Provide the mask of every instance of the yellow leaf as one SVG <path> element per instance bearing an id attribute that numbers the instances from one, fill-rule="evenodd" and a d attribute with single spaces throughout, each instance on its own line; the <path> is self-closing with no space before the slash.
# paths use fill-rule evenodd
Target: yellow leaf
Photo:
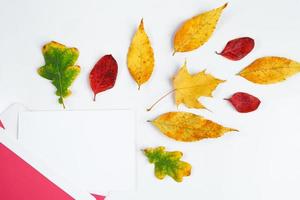
<path id="1" fill-rule="evenodd" d="M 178 30 L 175 35 L 174 40 L 174 53 L 177 52 L 185 52 L 193 50 L 198 48 L 204 44 L 210 38 L 214 31 L 218 21 L 224 8 L 227 6 L 227 3 L 222 6 L 218 8 L 209 11 L 198 15 L 186 21 Z"/>
<path id="2" fill-rule="evenodd" d="M 133 38 L 127 54 L 127 63 L 129 71 L 131 75 L 134 79 L 140 88 L 140 87 L 143 83 L 147 82 L 151 75 L 153 71 L 154 65 L 154 54 L 148 37 L 144 29 L 143 19 L 142 19 L 138 28 Z"/>
<path id="3" fill-rule="evenodd" d="M 280 82 L 285 80 L 289 77 L 299 72 L 300 72 L 300 63 L 286 58 L 280 57 L 263 57 L 258 59 L 253 62 L 248 66 L 241 71 L 238 75 L 239 75 L 250 81 L 254 83 L 263 84 L 270 84 Z"/>
<path id="4" fill-rule="evenodd" d="M 186 61 L 184 64 L 177 74 L 174 78 L 173 81 L 173 85 L 175 92 L 175 99 L 176 105 L 183 103 L 189 108 L 205 108 L 198 100 L 199 97 L 203 96 L 208 97 L 212 97 L 212 91 L 221 83 L 225 81 L 216 78 L 209 74 L 205 74 L 205 70 L 203 71 L 193 75 L 189 74 L 189 73 L 186 66 Z"/>
<path id="5" fill-rule="evenodd" d="M 163 114 L 151 122 L 154 125 L 163 133 L 167 136 L 174 139 L 178 141 L 189 142 L 197 141 L 202 139 L 209 138 L 216 138 L 222 136 L 224 133 L 232 131 L 237 131 L 236 129 L 228 128 L 206 119 L 202 117 L 192 113 L 184 112 L 169 112 L 164 114 Z"/>

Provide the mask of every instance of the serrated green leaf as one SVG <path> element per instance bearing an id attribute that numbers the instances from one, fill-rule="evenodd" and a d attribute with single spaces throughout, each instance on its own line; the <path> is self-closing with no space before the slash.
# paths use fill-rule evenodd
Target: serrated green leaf
<path id="1" fill-rule="evenodd" d="M 151 164 L 152 162 L 155 166 L 155 176 L 159 179 L 164 179 L 166 175 L 170 176 L 171 177 L 176 181 L 178 182 L 182 182 L 184 176 L 189 176 L 191 173 L 191 165 L 188 163 L 180 160 L 183 155 L 182 152 L 178 151 L 169 152 L 165 151 L 165 147 L 159 146 L 161 147 L 153 148 L 147 148 L 143 150 L 144 153 L 148 159 Z"/>
<path id="2" fill-rule="evenodd" d="M 52 84 L 57 88 L 56 95 L 59 96 L 58 102 L 65 108 L 64 102 L 64 98 L 68 97 L 71 93 L 70 87 L 80 72 L 80 66 L 75 65 L 77 58 L 78 60 L 79 52 L 76 48 L 69 48 L 62 44 L 53 41 L 43 46 L 42 52 L 45 60 L 45 65 L 38 69 L 38 74 L 46 79 L 51 80 Z"/>

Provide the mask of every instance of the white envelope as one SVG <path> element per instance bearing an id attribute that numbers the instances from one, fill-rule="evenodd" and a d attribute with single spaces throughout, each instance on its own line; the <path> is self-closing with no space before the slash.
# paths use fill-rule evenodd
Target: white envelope
<path id="1" fill-rule="evenodd" d="M 135 189 L 135 138 L 134 113 L 129 110 L 112 110 L 90 111 L 29 111 L 23 105 L 15 104 L 6 111 L 0 117 L 6 127 L 5 131 L 9 138 L 17 138 L 19 143 L 31 152 L 46 164 L 68 180 L 73 183 L 77 183 L 82 189 L 90 193 L 101 194 L 106 194 L 112 191 L 131 191 Z"/>

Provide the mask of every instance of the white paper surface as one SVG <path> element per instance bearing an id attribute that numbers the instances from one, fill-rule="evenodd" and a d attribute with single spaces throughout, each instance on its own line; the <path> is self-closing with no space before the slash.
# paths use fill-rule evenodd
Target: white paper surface
<path id="1" fill-rule="evenodd" d="M 51 167 L 60 172 L 71 181 L 77 183 L 91 193 L 102 194 L 111 191 L 122 191 L 133 190 L 135 186 L 135 142 L 134 113 L 129 110 L 104 110 L 102 111 L 51 111 L 29 112 L 21 112 L 19 116 L 19 141 L 28 149 L 36 153 Z"/>

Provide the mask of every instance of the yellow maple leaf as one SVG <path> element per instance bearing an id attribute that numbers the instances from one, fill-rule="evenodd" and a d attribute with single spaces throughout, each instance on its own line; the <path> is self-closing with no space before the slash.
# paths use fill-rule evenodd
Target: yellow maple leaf
<path id="1" fill-rule="evenodd" d="M 133 38 L 127 54 L 127 65 L 130 73 L 140 88 L 141 85 L 149 80 L 153 71 L 154 65 L 154 55 L 153 50 L 151 46 L 150 41 L 144 29 L 143 19 L 142 19 L 138 28 Z"/>
<path id="2" fill-rule="evenodd" d="M 270 84 L 280 82 L 285 80 L 289 77 L 299 72 L 300 72 L 300 63 L 283 57 L 279 57 L 271 56 L 269 57 L 264 57 L 257 59 L 248 66 L 241 71 L 238 75 L 239 75 L 250 81 L 254 83 L 263 84 Z"/>
<path id="3" fill-rule="evenodd" d="M 225 127 L 212 121 L 195 114 L 186 112 L 169 112 L 161 115 L 157 118 L 150 122 L 155 126 L 163 133 L 167 136 L 178 141 L 189 142 L 197 141 L 202 139 L 209 138 L 216 138 L 222 136 L 224 133 L 232 131 L 237 131 L 236 129 L 230 128 Z"/>
<path id="4" fill-rule="evenodd" d="M 214 31 L 218 21 L 224 8 L 227 6 L 227 3 L 222 6 L 218 8 L 205 12 L 193 17 L 193 18 L 189 19 L 185 22 L 183 24 L 178 30 L 175 35 L 174 40 L 174 54 L 177 52 L 185 52 L 193 50 L 198 48 L 204 44 L 210 38 Z"/>
<path id="5" fill-rule="evenodd" d="M 212 92 L 219 84 L 224 82 L 224 80 L 221 80 L 216 78 L 209 74 L 206 74 L 205 70 L 203 70 L 203 71 L 193 75 L 189 74 L 189 73 L 186 66 L 186 61 L 179 71 L 175 76 L 173 79 L 173 85 L 175 92 L 175 101 L 177 106 L 182 103 L 186 105 L 189 108 L 205 108 L 198 100 L 199 97 L 203 96 L 208 97 L 212 97 Z"/>

